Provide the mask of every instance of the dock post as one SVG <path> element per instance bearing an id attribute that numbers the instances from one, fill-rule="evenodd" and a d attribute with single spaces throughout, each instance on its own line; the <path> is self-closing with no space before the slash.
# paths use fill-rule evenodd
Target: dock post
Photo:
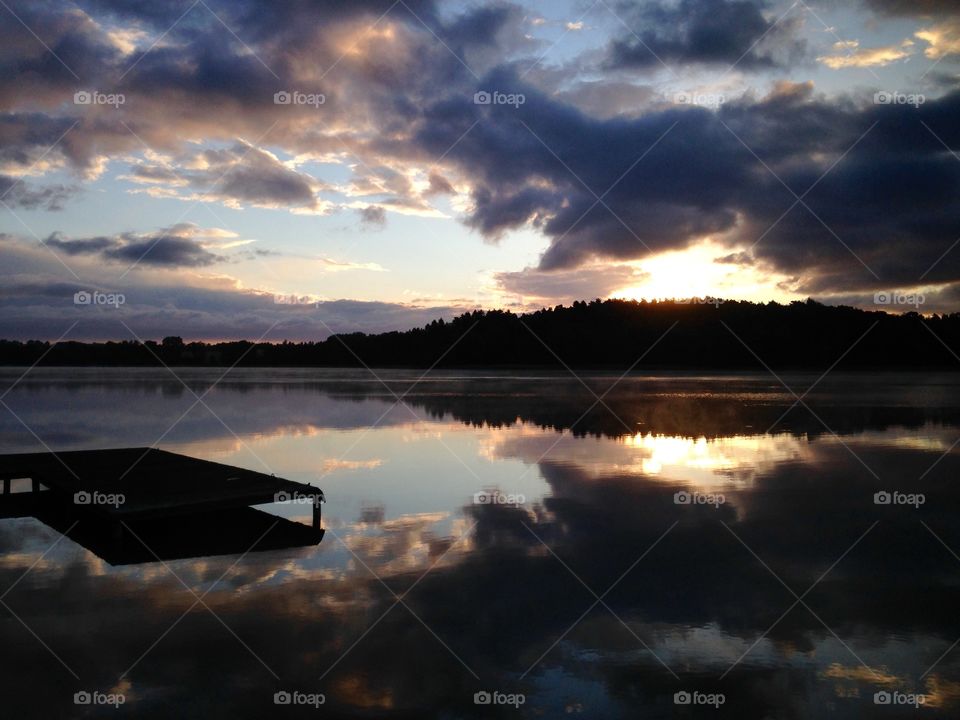
<path id="1" fill-rule="evenodd" d="M 11 484 L 11 480 L 8 478 L 3 478 L 3 491 L 2 491 L 4 495 L 10 494 Z"/>
<path id="2" fill-rule="evenodd" d="M 33 477 L 35 478 L 31 478 L 31 491 L 34 493 L 40 493 L 40 483 L 39 478 Z"/>
<path id="3" fill-rule="evenodd" d="M 313 503 L 312 526 L 314 530 L 319 530 L 321 527 L 321 503 L 319 497 L 314 497 Z"/>

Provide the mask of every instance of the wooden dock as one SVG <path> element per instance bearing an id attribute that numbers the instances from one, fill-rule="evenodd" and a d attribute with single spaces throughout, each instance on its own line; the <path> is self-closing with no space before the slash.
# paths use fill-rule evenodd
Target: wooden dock
<path id="1" fill-rule="evenodd" d="M 253 551 L 312 545 L 322 541 L 321 506 L 325 499 L 320 488 L 240 468 L 150 448 L 126 448 L 120 449 L 0 455 L 0 519 L 32 516 L 63 532 L 113 565 L 245 552 L 262 536 Z M 299 503 L 311 509 L 312 527 L 257 510 L 250 506 L 278 502 Z M 27 491 L 14 492 L 14 484 Z"/>

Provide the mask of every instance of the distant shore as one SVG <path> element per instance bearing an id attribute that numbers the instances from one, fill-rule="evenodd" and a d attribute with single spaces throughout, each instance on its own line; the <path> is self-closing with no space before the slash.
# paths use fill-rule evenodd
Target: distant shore
<path id="1" fill-rule="evenodd" d="M 821 370 L 960 370 L 960 314 L 923 316 L 916 313 L 893 315 L 886 312 L 827 306 L 813 301 L 763 304 L 706 298 L 687 301 L 636 302 L 616 300 L 581 302 L 521 315 L 499 310 L 468 312 L 448 322 L 439 319 L 421 328 L 370 335 L 362 333 L 337 334 L 317 342 L 185 342 L 175 335 L 158 341 L 61 342 L 0 340 L 0 366 L 119 367 L 302 367 L 457 368 L 467 370 L 549 370 L 575 368 L 602 371 L 747 371 L 761 369 Z"/>

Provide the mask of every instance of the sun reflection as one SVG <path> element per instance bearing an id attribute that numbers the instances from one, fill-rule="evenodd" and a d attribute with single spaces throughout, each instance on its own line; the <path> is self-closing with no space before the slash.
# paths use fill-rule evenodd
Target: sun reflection
<path id="1" fill-rule="evenodd" d="M 736 467 L 738 463 L 734 457 L 722 452 L 716 452 L 715 443 L 710 443 L 703 437 L 693 440 L 689 438 L 638 434 L 624 439 L 626 445 L 646 451 L 650 454 L 639 461 L 644 473 L 657 475 L 662 473 L 665 467 L 675 467 L 679 466 L 715 470 Z"/>
<path id="2" fill-rule="evenodd" d="M 524 432 L 515 428 L 511 433 L 492 437 L 485 455 L 492 459 L 518 458 L 530 463 L 542 460 L 573 466 L 587 478 L 598 479 L 620 476 L 637 476 L 708 492 L 720 489 L 750 488 L 757 477 L 783 463 L 803 460 L 811 451 L 806 442 L 791 434 L 736 436 L 713 438 L 643 433 L 617 438 L 598 438 L 589 443 L 566 433 L 560 437 L 531 428 Z"/>
<path id="3" fill-rule="evenodd" d="M 773 462 L 779 462 L 797 457 L 801 451 L 801 445 L 791 436 L 736 436 L 714 439 L 659 435 L 638 433 L 621 439 L 623 445 L 639 453 L 633 464 L 644 475 L 660 476 L 667 481 L 693 482 L 702 487 L 737 484 L 742 485 L 751 484 L 758 467 Z"/>
<path id="4" fill-rule="evenodd" d="M 774 436 L 734 436 L 712 439 L 638 433 L 636 435 L 624 437 L 621 441 L 629 447 L 643 450 L 649 454 L 642 462 L 645 472 L 659 474 L 667 467 L 680 466 L 713 470 L 721 470 L 743 466 L 749 457 L 751 462 L 756 462 L 757 453 L 771 446 L 771 440 Z"/>

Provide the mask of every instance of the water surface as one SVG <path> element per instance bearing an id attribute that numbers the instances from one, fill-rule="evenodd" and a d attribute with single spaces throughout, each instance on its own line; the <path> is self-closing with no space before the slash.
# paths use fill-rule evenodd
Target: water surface
<path id="1" fill-rule="evenodd" d="M 33 369 L 4 396 L 0 413 L 0 453 L 152 446 L 322 486 L 326 536 L 319 546 L 115 567 L 35 518 L 0 519 L 0 683 L 4 717 L 258 717 L 310 715 L 380 717 L 734 717 L 753 718 L 956 717 L 960 711 L 958 460 L 960 379 L 950 375 L 747 374 L 573 377 L 562 373 L 420 373 L 405 371 L 175 369 L 163 370 Z M 275 706 L 275 692 L 323 693 L 321 709 Z M 124 694 L 123 708 L 74 705 L 77 691 Z M 275 503 L 262 510 L 309 524 L 310 507 Z M 502 693 L 523 705 L 477 705 L 477 692 Z M 677 705 L 678 695 L 724 702 L 720 707 Z M 0 388 L 18 381 L 25 369 L 0 371 Z M 896 704 L 912 697 L 924 707 Z M 877 504 L 883 491 L 895 501 Z"/>

